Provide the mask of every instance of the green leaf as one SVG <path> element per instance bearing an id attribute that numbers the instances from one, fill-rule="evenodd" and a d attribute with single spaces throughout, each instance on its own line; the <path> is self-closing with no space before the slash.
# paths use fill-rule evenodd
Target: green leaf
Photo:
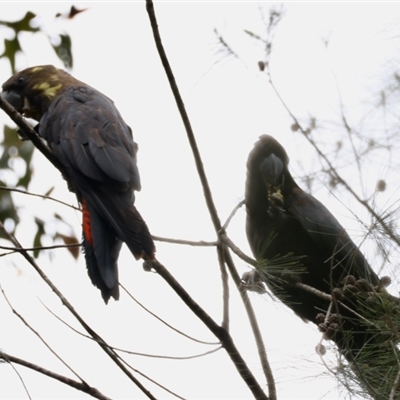
<path id="1" fill-rule="evenodd" d="M 19 41 L 18 35 L 21 31 L 32 32 L 36 32 L 40 30 L 40 27 L 31 27 L 31 22 L 37 15 L 29 11 L 28 11 L 22 19 L 14 22 L 4 21 L 0 20 L 0 24 L 8 27 L 14 30 L 15 34 L 14 38 L 10 40 L 5 38 L 4 43 L 5 49 L 2 55 L 0 55 L 0 58 L 5 57 L 9 59 L 11 66 L 12 72 L 15 73 L 15 60 L 17 51 L 22 51 Z"/>
<path id="2" fill-rule="evenodd" d="M 16 129 L 5 125 L 3 132 L 4 138 L 2 143 L 1 144 L 6 147 L 17 146 L 21 141 L 17 133 L 16 134 Z"/>
<path id="3" fill-rule="evenodd" d="M 42 243 L 41 239 L 44 234 L 45 234 L 44 225 L 43 221 L 42 221 L 37 218 L 35 218 L 35 222 L 37 226 L 37 231 L 34 238 L 33 245 L 35 247 L 42 247 Z M 34 258 L 37 258 L 39 256 L 40 250 L 41 249 L 37 249 L 33 251 Z"/>
<path id="4" fill-rule="evenodd" d="M 25 175 L 18 180 L 17 186 L 22 186 L 27 189 L 31 180 L 32 171 L 31 162 L 34 150 L 34 145 L 29 141 L 22 141 L 16 133 L 15 129 L 11 128 L 7 126 L 4 126 L 4 138 L 1 144 L 3 147 L 3 152 L 0 158 L 0 169 L 9 169 L 9 162 L 10 158 L 14 158 L 19 157 L 23 159 L 26 165 Z"/>
<path id="5" fill-rule="evenodd" d="M 11 191 L 0 189 L 0 221 L 4 222 L 7 219 L 12 219 L 16 227 L 19 222 L 18 214 L 11 195 Z M 0 237 L 5 238 L 5 237 L 2 231 L 0 231 Z M 0 181 L 0 186 L 5 186 L 5 183 L 2 181 Z"/>
<path id="6" fill-rule="evenodd" d="M 6 126 L 4 126 L 3 132 L 4 138 L 2 143 L 1 144 L 3 147 L 3 152 L 0 158 L 0 169 L 9 169 L 8 160 L 9 162 L 10 156 L 10 151 L 9 151 L 11 147 L 15 147 L 17 149 L 20 141 L 14 129 L 10 127 Z"/>
<path id="7" fill-rule="evenodd" d="M 36 16 L 36 14 L 35 14 L 30 11 L 28 11 L 22 19 L 18 21 L 13 22 L 5 21 L 0 20 L 0 24 L 8 27 L 14 30 L 17 34 L 22 31 L 32 32 L 36 32 L 40 30 L 40 28 L 31 26 L 31 22 Z"/>
<path id="8" fill-rule="evenodd" d="M 31 162 L 32 158 L 35 147 L 34 146 L 31 142 L 27 141 L 22 141 L 24 142 L 19 142 L 21 143 L 19 147 L 19 156 L 25 161 L 26 165 L 26 170 L 24 176 L 20 178 L 17 184 L 17 186 L 21 186 L 27 189 L 30 183 L 32 177 L 32 173 L 33 167 L 32 169 Z"/>
<path id="9" fill-rule="evenodd" d="M 69 35 L 65 35 L 61 34 L 59 36 L 59 40 L 56 41 L 60 43 L 61 44 L 57 45 L 52 44 L 53 48 L 55 51 L 57 55 L 63 63 L 66 69 L 71 69 L 73 65 L 73 58 L 71 49 L 72 45 L 71 39 Z"/>
<path id="10" fill-rule="evenodd" d="M 4 39 L 4 44 L 5 48 L 4 52 L 0 55 L 0 59 L 1 58 L 5 57 L 9 59 L 11 66 L 12 72 L 15 73 L 15 60 L 17 52 L 22 51 L 18 38 L 17 34 L 12 40 Z"/>

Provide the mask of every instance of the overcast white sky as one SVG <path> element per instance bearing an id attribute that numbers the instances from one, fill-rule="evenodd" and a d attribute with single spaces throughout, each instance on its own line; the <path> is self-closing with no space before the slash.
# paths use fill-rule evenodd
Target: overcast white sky
<path id="1" fill-rule="evenodd" d="M 0 2 L 0 20 L 20 19 L 28 9 L 41 15 L 51 31 L 61 29 L 53 20 L 56 12 L 66 12 L 72 4 L 89 9 L 64 25 L 72 38 L 74 61 L 73 75 L 102 91 L 113 99 L 127 123 L 133 128 L 135 139 L 139 144 L 139 164 L 143 190 L 137 196 L 137 205 L 154 235 L 196 240 L 215 240 L 215 235 L 209 219 L 183 127 L 156 51 L 144 2 Z M 257 62 L 264 56 L 261 48 L 243 32 L 243 28 L 263 33 L 260 9 L 267 10 L 270 3 L 236 2 L 157 2 L 155 8 L 164 44 L 193 125 L 220 217 L 224 221 L 244 195 L 245 165 L 248 153 L 260 134 L 272 134 L 287 148 L 294 171 L 302 163 L 311 164 L 314 156 L 299 135 L 290 131 L 291 120 L 272 92 L 265 76 L 258 71 Z M 277 32 L 271 67 L 276 85 L 296 116 L 304 118 L 311 114 L 322 120 L 338 116 L 338 99 L 335 75 L 346 103 L 358 118 L 358 105 L 377 88 L 381 74 L 397 52 L 399 3 L 296 3 L 284 3 L 287 12 Z M 210 350 L 210 346 L 196 344 L 173 333 L 144 312 L 123 294 L 120 302 L 104 306 L 98 291 L 93 288 L 86 274 L 83 257 L 76 263 L 65 250 L 57 250 L 39 259 L 40 264 L 77 309 L 112 345 L 144 353 L 183 356 Z M 0 282 L 15 306 L 86 380 L 113 399 L 143 398 L 142 394 L 123 377 L 96 347 L 67 329 L 44 309 L 39 299 L 74 326 L 78 326 L 20 256 L 1 258 Z M 311 324 L 306 324 L 269 297 L 252 295 L 277 383 L 279 399 L 338 399 L 335 380 L 329 376 L 314 350 L 321 336 Z M 208 357 L 187 361 L 176 361 L 131 357 L 132 365 L 188 399 L 245 399 L 251 396 L 223 350 Z M 167 245 L 159 243 L 157 256 L 218 323 L 221 319 L 221 284 L 214 250 Z M 186 308 L 167 285 L 156 275 L 145 272 L 125 248 L 119 260 L 121 282 L 145 305 L 173 325 L 202 340 L 215 341 L 212 335 Z M 12 314 L 0 296 L 0 349 L 63 374 L 69 374 Z M 32 216 L 37 214 L 44 220 L 55 211 L 66 216 L 80 238 L 80 214 L 36 199 L 16 197 L 25 224 L 16 234 L 24 245 L 31 246 Z M 231 323 L 233 337 L 260 382 L 264 382 L 243 309 L 232 285 Z M 55 185 L 53 195 L 74 204 L 74 196 L 67 192 L 65 183 L 41 155 L 36 154 L 32 191 L 43 193 Z M 50 63 L 62 67 L 43 35 L 24 35 L 21 39 L 25 55 L 18 58 L 18 68 Z M 33 399 L 84 398 L 88 396 L 19 368 Z M 8 365 L 0 365 L 0 399 L 27 398 L 18 377 Z M 322 183 L 317 194 L 347 227 L 346 208 L 353 204 L 341 205 Z M 244 232 L 244 210 L 240 210 L 228 231 L 234 241 L 249 255 Z M 241 60 L 223 58 L 214 33 L 215 27 L 240 55 Z M 5 81 L 11 74 L 6 60 L 0 58 L 0 82 Z M 157 398 L 171 398 L 164 391 L 150 387 Z M 241 274 L 248 266 L 237 260 Z M 328 50 L 322 43 L 329 38 Z M 0 42 L 6 32 L 0 29 Z"/>

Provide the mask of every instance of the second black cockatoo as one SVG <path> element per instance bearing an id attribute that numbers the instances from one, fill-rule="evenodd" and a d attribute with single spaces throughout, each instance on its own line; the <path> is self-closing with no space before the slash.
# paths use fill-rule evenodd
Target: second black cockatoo
<path id="1" fill-rule="evenodd" d="M 154 260 L 155 246 L 145 222 L 134 205 L 134 191 L 139 191 L 141 187 L 136 157 L 138 147 L 134 141 L 130 127 L 125 123 L 113 102 L 105 95 L 86 84 L 74 78 L 66 72 L 47 64 L 26 69 L 14 75 L 3 84 L 2 96 L 22 114 L 38 121 L 37 131 L 47 142 L 53 152 L 63 165 L 70 188 L 75 193 L 82 207 L 83 219 L 83 247 L 89 276 L 93 284 L 99 288 L 106 303 L 111 296 L 117 300 L 119 296 L 117 259 L 123 242 L 125 242 L 136 259 Z"/>
<path id="2" fill-rule="evenodd" d="M 299 316 L 318 325 L 323 332 L 337 344 L 342 353 L 350 360 L 354 360 L 365 345 L 382 341 L 376 321 L 380 321 L 385 302 L 394 300 L 382 286 L 378 277 L 369 265 L 365 258 L 341 225 L 322 203 L 302 190 L 294 180 L 288 169 L 289 159 L 283 147 L 272 136 L 262 135 L 248 157 L 245 201 L 247 213 L 247 236 L 252 252 L 261 265 L 257 271 L 270 290 Z M 300 284 L 314 288 L 325 294 L 332 295 L 331 299 L 306 290 Z M 376 308 L 370 305 L 380 303 Z"/>

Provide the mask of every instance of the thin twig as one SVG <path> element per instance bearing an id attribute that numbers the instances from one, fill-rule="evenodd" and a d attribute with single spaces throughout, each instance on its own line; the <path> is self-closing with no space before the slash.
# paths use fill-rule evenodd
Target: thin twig
<path id="1" fill-rule="evenodd" d="M 303 128 L 298 120 L 291 111 L 283 99 L 276 87 L 272 79 L 269 71 L 268 70 L 269 82 L 276 95 L 294 122 L 299 128 L 303 135 L 309 142 L 314 148 L 320 157 L 325 161 L 329 168 L 329 172 L 336 181 L 344 186 L 349 193 L 362 205 L 367 209 L 367 210 L 375 219 L 382 227 L 387 236 L 399 246 L 400 246 L 400 239 L 386 223 L 382 217 L 376 213 L 366 200 L 362 200 L 354 190 L 350 186 L 341 176 L 333 166 L 328 158 L 320 149 Z"/>
<path id="2" fill-rule="evenodd" d="M 146 7 L 149 17 L 157 49 L 175 100 L 184 125 L 193 155 L 198 174 L 201 182 L 206 203 L 215 230 L 218 235 L 221 233 L 222 229 L 221 223 L 214 203 L 212 195 L 205 172 L 192 127 L 188 116 L 173 73 L 163 46 L 160 34 L 152 0 L 146 0 Z M 227 350 L 231 358 L 242 377 L 243 380 L 247 383 L 249 388 L 257 398 L 267 398 L 265 394 L 261 389 L 258 383 L 245 365 L 243 360 L 240 354 L 232 354 Z M 226 330 L 218 327 L 226 334 L 218 337 L 225 338 L 230 345 L 234 346 L 232 339 Z M 268 387 L 275 387 L 272 374 L 267 375 Z M 223 246 L 225 259 L 229 257 L 229 253 L 225 246 Z M 187 295 L 180 298 L 185 301 L 193 300 Z M 202 320 L 211 329 L 210 321 L 206 320 Z M 259 348 L 259 352 L 265 352 L 265 348 Z M 240 286 L 240 282 L 236 282 L 239 291 Z M 221 340 L 225 349 L 227 344 Z M 170 278 L 166 274 L 163 279 Z M 231 273 L 235 267 L 230 268 Z M 272 381 L 268 380 L 272 378 Z"/>
<path id="3" fill-rule="evenodd" d="M 335 84 L 336 90 L 338 95 L 339 101 L 340 112 L 343 125 L 347 133 L 349 140 L 354 156 L 356 162 L 359 175 L 361 189 L 365 189 L 362 181 L 362 170 L 360 160 L 361 158 L 353 139 L 353 130 L 350 125 L 346 117 L 345 112 L 345 108 L 341 91 L 339 85 L 337 77 L 331 67 L 331 71 Z M 366 197 L 366 193 L 363 193 L 364 197 Z"/>
<path id="4" fill-rule="evenodd" d="M 212 350 L 205 352 L 189 356 L 169 356 L 154 354 L 143 353 L 137 352 L 132 351 L 109 345 L 110 348 L 116 351 L 138 356 L 152 358 L 168 359 L 175 360 L 184 360 L 198 358 L 211 354 L 223 348 L 218 341 L 213 344 L 220 346 Z M 67 327 L 74 332 L 83 337 L 89 340 L 96 341 L 93 337 L 87 335 L 79 331 L 73 327 L 57 315 L 51 310 L 39 299 L 39 300 L 49 313 Z M 203 342 L 206 344 L 210 344 L 212 343 Z M 191 337 L 187 336 L 188 338 L 192 339 Z M 198 342 L 202 343 L 201 341 Z"/>
<path id="5" fill-rule="evenodd" d="M 0 286 L 0 290 L 2 293 L 7 303 L 11 309 L 14 315 L 15 315 L 21 320 L 24 325 L 28 327 L 39 339 L 55 357 L 77 377 L 81 382 L 87 386 L 90 386 L 84 380 L 81 376 L 68 365 L 51 347 L 37 331 L 23 318 L 21 314 L 20 315 L 14 307 L 13 307 L 5 293 L 1 285 Z"/>
<path id="6" fill-rule="evenodd" d="M 165 386 L 156 381 L 148 376 L 147 375 L 131 366 L 126 360 L 123 360 L 124 364 L 136 373 L 140 375 L 144 378 L 146 379 L 157 386 L 162 389 L 181 400 L 186 400 L 185 398 L 181 396 L 169 389 Z"/>
<path id="7" fill-rule="evenodd" d="M 90 386 L 83 382 L 79 382 L 62 375 L 56 373 L 48 370 L 38 365 L 19 358 L 13 356 L 4 352 L 0 352 L 0 358 L 7 362 L 11 363 L 15 363 L 36 371 L 40 373 L 56 380 L 83 392 L 88 394 L 93 397 L 102 400 L 111 400 L 110 398 L 104 395 L 95 388 Z"/>
<path id="8" fill-rule="evenodd" d="M 222 228 L 223 230 L 227 230 L 229 224 L 232 219 L 238 210 L 245 204 L 245 200 L 241 200 L 243 201 L 239 202 L 237 206 L 233 209 L 231 213 L 228 217 Z"/>
<path id="9" fill-rule="evenodd" d="M 293 285 L 318 297 L 327 301 L 332 302 L 332 296 L 315 288 L 308 285 L 304 284 L 300 282 L 297 282 Z"/>
<path id="10" fill-rule="evenodd" d="M 81 208 L 62 201 L 57 199 L 50 196 L 34 193 L 24 190 L 15 188 L 11 188 L 3 186 L 0 185 L 0 190 L 13 192 L 20 193 L 25 195 L 37 197 L 56 202 L 65 206 L 73 209 L 77 211 L 81 211 Z"/>
<path id="11" fill-rule="evenodd" d="M 35 260 L 25 251 L 14 235 L 8 232 L 0 220 L 0 228 L 8 239 L 17 247 L 22 248 L 20 253 L 36 271 L 42 279 L 55 293 L 64 305 L 84 328 L 96 341 L 101 348 L 141 391 L 150 399 L 155 400 L 155 397 L 143 385 L 137 378 L 133 376 L 131 372 L 124 366 L 119 357 L 106 343 L 85 321 L 77 312 L 69 302 L 42 270 L 37 264 Z"/>
<path id="12" fill-rule="evenodd" d="M 227 270 L 225 265 L 224 252 L 222 246 L 217 246 L 217 253 L 218 261 L 220 266 L 222 286 L 223 304 L 223 316 L 221 326 L 228 331 L 229 331 L 229 293 L 229 286 Z"/>
<path id="13" fill-rule="evenodd" d="M 182 300 L 203 322 L 220 341 L 223 347 L 233 362 L 242 378 L 246 383 L 256 399 L 263 400 L 261 399 L 268 400 L 268 398 L 260 386 L 237 349 L 229 333 L 223 328 L 217 325 L 213 319 L 195 302 L 189 294 L 176 280 L 160 262 L 156 261 L 154 262 L 150 262 L 152 267 L 174 290 Z"/>
<path id="14" fill-rule="evenodd" d="M 215 353 L 223 348 L 222 346 L 218 346 L 217 348 L 201 353 L 188 356 L 170 356 L 154 354 L 143 353 L 137 352 L 121 349 L 117 347 L 113 347 L 114 350 L 128 354 L 142 357 L 162 359 L 175 360 L 179 361 L 199 358 Z"/>
<path id="15" fill-rule="evenodd" d="M 297 282 L 293 285 L 300 289 L 308 292 L 327 301 L 331 302 L 334 300 L 332 295 L 330 295 L 308 285 L 304 284 L 300 282 Z M 362 320 L 367 324 L 373 326 L 378 329 L 380 328 L 377 325 L 370 321 L 342 302 L 338 300 L 335 300 L 337 304 L 338 304 L 353 314 L 353 315 Z"/>
<path id="16" fill-rule="evenodd" d="M 225 40 L 215 27 L 214 29 L 214 32 L 218 40 L 220 45 L 225 49 L 228 55 L 232 56 L 238 60 L 240 60 L 240 58 L 238 55 L 232 48 Z"/>
<path id="17" fill-rule="evenodd" d="M 146 0 L 146 7 L 149 17 L 157 49 L 166 74 L 177 105 L 178 110 L 185 128 L 190 145 L 194 158 L 198 174 L 200 178 L 206 202 L 212 221 L 217 232 L 221 229 L 221 224 L 213 199 L 204 168 L 191 123 L 189 118 L 172 70 L 163 46 L 154 9 L 153 1 L 149 0 Z"/>
<path id="18" fill-rule="evenodd" d="M 277 394 L 275 382 L 272 370 L 265 349 L 264 343 L 254 310 L 252 306 L 246 290 L 243 290 L 241 284 L 241 280 L 234 265 L 231 255 L 227 248 L 225 246 L 225 258 L 229 270 L 239 291 L 243 303 L 247 313 L 251 328 L 253 332 L 262 368 L 267 381 L 269 400 L 277 400 Z"/>
<path id="19" fill-rule="evenodd" d="M 62 245 L 42 246 L 26 248 L 13 247 L 9 246 L 1 246 L 0 244 L 0 249 L 6 250 L 10 250 L 10 252 L 2 254 L 0 254 L 0 257 L 14 253 L 19 253 L 23 251 L 29 251 L 48 250 L 62 248 L 70 248 L 81 247 L 81 243 L 74 243 L 72 244 Z"/>
<path id="20" fill-rule="evenodd" d="M 226 232 L 222 231 L 219 235 L 220 239 L 240 258 L 247 263 L 253 266 L 254 267 L 258 267 L 259 263 L 255 260 L 244 253 L 237 247 L 227 235 Z"/>
<path id="21" fill-rule="evenodd" d="M 29 399 L 32 400 L 32 399 L 29 392 L 27 387 L 21 375 L 17 369 L 12 363 L 8 362 L 8 363 L 14 371 L 20 380 L 23 387 Z M 2 359 L 2 355 L 4 355 L 0 349 L 0 360 L 4 362 L 4 359 Z"/>
<path id="22" fill-rule="evenodd" d="M 153 240 L 163 242 L 181 245 L 185 245 L 203 247 L 208 247 L 217 246 L 217 242 L 201 241 L 193 241 L 178 239 L 168 238 L 152 235 Z"/>
<path id="23" fill-rule="evenodd" d="M 132 300 L 148 313 L 165 325 L 172 330 L 181 335 L 193 341 L 201 344 L 210 345 L 218 345 L 221 343 L 217 342 L 212 342 L 204 341 L 200 340 L 188 335 L 169 324 L 142 304 L 120 283 L 119 285 L 127 294 Z"/>

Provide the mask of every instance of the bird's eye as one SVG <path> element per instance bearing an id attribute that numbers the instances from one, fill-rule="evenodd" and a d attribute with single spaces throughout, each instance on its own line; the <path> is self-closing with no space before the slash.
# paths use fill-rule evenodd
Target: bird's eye
<path id="1" fill-rule="evenodd" d="M 23 77 L 19 77 L 17 81 L 17 83 L 21 85 L 25 83 L 25 78 Z"/>

